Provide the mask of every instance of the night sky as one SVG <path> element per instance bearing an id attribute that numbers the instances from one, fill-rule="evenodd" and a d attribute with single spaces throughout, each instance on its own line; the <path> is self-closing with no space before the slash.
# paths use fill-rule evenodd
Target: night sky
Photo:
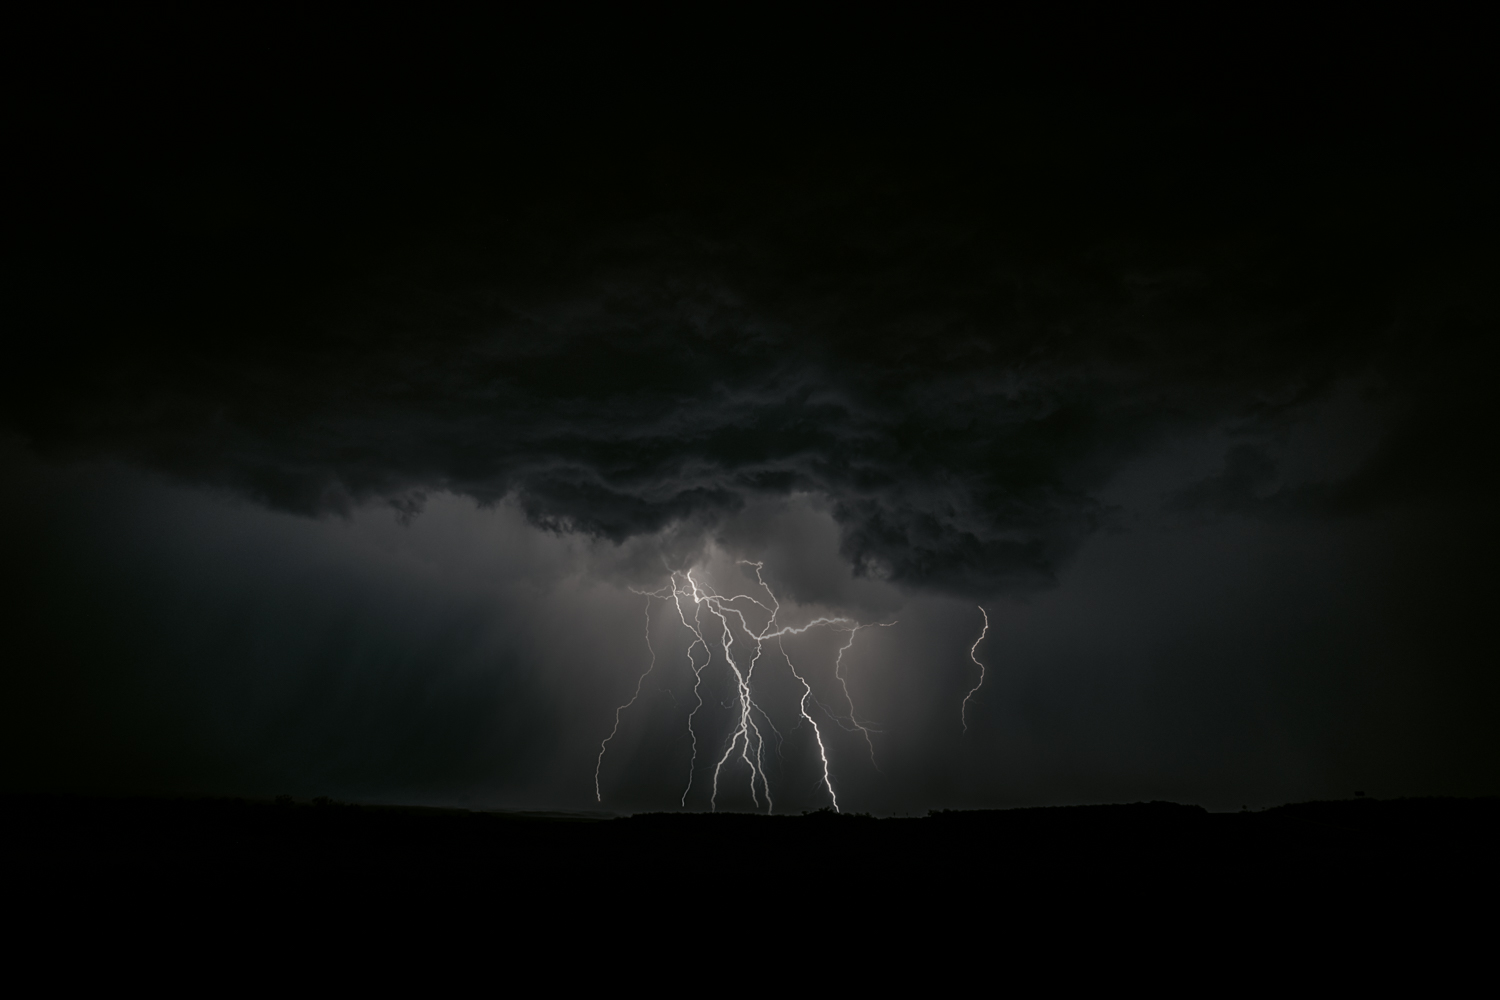
<path id="1" fill-rule="evenodd" d="M 316 39 L 247 56 L 211 31 L 187 49 L 142 50 L 109 26 L 74 27 L 8 105 L 20 179 L 12 182 L 0 439 L 6 580 L 0 674 L 0 786 L 13 790 L 195 793 L 616 812 L 680 809 L 690 772 L 691 636 L 671 603 L 640 595 L 686 578 L 767 599 L 742 560 L 760 561 L 787 625 L 841 616 L 865 624 L 842 659 L 854 720 L 833 669 L 846 633 L 822 627 L 782 643 L 809 685 L 808 722 L 780 648 L 770 645 L 754 673 L 766 776 L 778 813 L 828 807 L 815 736 L 822 734 L 841 809 L 885 815 L 962 808 L 1171 799 L 1223 810 L 1323 797 L 1500 793 L 1495 566 L 1496 108 L 1467 54 L 1318 35 L 1294 51 L 1206 41 L 1192 58 L 1162 48 L 1112 52 L 1106 30 L 1041 51 L 978 22 L 945 38 L 838 34 L 774 48 L 753 33 L 685 55 L 647 31 L 500 38 L 482 60 Z M 699 645 L 698 761 L 686 808 L 708 809 L 707 780 L 733 729 L 731 674 L 713 629 L 711 662 Z M 746 766 L 730 759 L 717 807 L 752 810 Z M 651 660 L 598 771 L 599 746 Z"/>

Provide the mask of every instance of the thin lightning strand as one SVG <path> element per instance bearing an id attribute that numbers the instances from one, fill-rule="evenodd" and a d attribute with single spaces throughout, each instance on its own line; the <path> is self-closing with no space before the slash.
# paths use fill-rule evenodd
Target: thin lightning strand
<path id="1" fill-rule="evenodd" d="M 966 694 L 961 707 L 961 720 L 963 724 L 963 732 L 967 733 L 966 712 L 967 704 L 972 696 L 981 688 L 985 678 L 985 667 L 977 658 L 975 654 L 977 647 L 984 639 L 989 626 L 987 614 L 982 607 L 978 607 L 984 617 L 984 624 L 982 632 L 971 648 L 971 659 L 980 669 L 979 682 Z"/>
<path id="2" fill-rule="evenodd" d="M 596 763 L 595 783 L 596 787 L 596 801 L 602 802 L 602 795 L 600 787 L 600 773 L 604 756 L 609 742 L 614 738 L 618 731 L 621 713 L 635 703 L 639 697 L 644 680 L 655 668 L 655 653 L 650 641 L 650 613 L 651 599 L 655 594 L 636 591 L 632 588 L 633 592 L 646 596 L 645 613 L 645 639 L 650 657 L 650 662 L 646 670 L 639 677 L 634 692 L 629 700 L 616 708 L 613 727 L 609 735 L 601 741 L 599 754 Z"/>
<path id="3" fill-rule="evenodd" d="M 696 767 L 697 745 L 696 733 L 693 727 L 693 720 L 697 713 L 703 706 L 701 691 L 702 669 L 708 665 L 709 659 L 705 660 L 703 667 L 697 665 L 693 656 L 693 649 L 700 644 L 704 645 L 705 651 L 711 660 L 711 653 L 703 639 L 700 629 L 694 625 L 689 625 L 681 604 L 682 591 L 676 586 L 675 575 L 670 585 L 674 603 L 684 624 L 695 635 L 695 641 L 689 645 L 687 654 L 695 679 L 693 691 L 696 699 L 696 705 L 689 714 L 687 724 L 692 746 L 688 780 L 681 799 L 681 805 L 685 808 L 687 797 L 691 790 Z M 697 623 L 699 608 L 695 606 L 694 622 Z"/>
<path id="4" fill-rule="evenodd" d="M 843 656 L 853 644 L 853 638 L 859 634 L 859 624 L 847 631 L 850 640 L 838 649 L 838 655 L 834 659 L 834 675 L 838 680 L 838 687 L 843 688 L 844 700 L 849 706 L 849 724 L 859 730 L 864 739 L 864 746 L 870 748 L 870 763 L 874 766 L 874 742 L 870 738 L 870 729 L 853 715 L 853 698 L 849 693 L 849 681 L 843 673 Z"/>

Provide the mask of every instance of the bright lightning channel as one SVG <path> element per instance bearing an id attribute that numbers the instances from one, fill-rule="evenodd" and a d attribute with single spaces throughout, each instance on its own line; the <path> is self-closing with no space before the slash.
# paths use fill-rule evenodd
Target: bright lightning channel
<path id="1" fill-rule="evenodd" d="M 759 809 L 763 797 L 768 814 L 775 808 L 764 766 L 765 736 L 756 720 L 757 714 L 776 733 L 770 717 L 754 698 L 751 685 L 766 642 L 773 638 L 793 677 L 801 684 L 803 692 L 798 704 L 800 717 L 811 725 L 818 749 L 822 782 L 835 811 L 841 811 L 832 779 L 827 747 L 820 727 L 806 707 L 813 690 L 784 649 L 782 638 L 825 626 L 850 633 L 835 659 L 835 673 L 849 708 L 847 716 L 828 714 L 845 729 L 862 733 L 874 764 L 874 746 L 869 725 L 858 720 L 841 661 L 860 629 L 876 625 L 888 627 L 896 622 L 862 624 L 848 617 L 820 617 L 796 627 L 778 625 L 781 604 L 762 576 L 763 563 L 740 560 L 740 565 L 752 567 L 769 604 L 750 594 L 720 595 L 710 586 L 695 579 L 692 571 L 671 571 L 668 583 L 656 591 L 631 590 L 646 598 L 647 645 L 651 655 L 649 667 L 640 675 L 631 698 L 616 709 L 613 729 L 601 743 L 596 766 L 596 800 L 603 802 L 599 775 L 608 745 L 618 732 L 621 713 L 637 701 L 645 679 L 655 667 L 655 655 L 649 640 L 651 600 L 671 601 L 684 627 L 694 636 L 686 652 L 694 677 L 695 702 L 687 721 L 692 747 L 688 780 L 681 799 L 683 807 L 692 789 L 698 753 L 698 740 L 693 721 L 703 705 L 701 689 L 703 671 L 714 658 L 703 628 L 702 613 L 705 609 L 720 621 L 720 646 L 734 682 L 738 710 L 733 728 L 713 771 L 710 807 L 715 810 L 721 774 L 726 764 L 737 755 L 750 771 L 749 789 L 753 804 Z M 746 664 L 743 652 L 736 661 L 733 619 L 755 645 Z M 758 630 L 751 627 L 742 602 L 749 602 L 770 615 L 764 627 Z M 691 600 L 694 613 L 689 619 L 683 598 Z M 706 657 L 700 664 L 695 655 L 700 645 Z"/>

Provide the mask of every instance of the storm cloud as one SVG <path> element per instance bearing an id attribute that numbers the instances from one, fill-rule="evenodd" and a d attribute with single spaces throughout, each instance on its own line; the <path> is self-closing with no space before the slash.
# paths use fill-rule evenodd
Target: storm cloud
<path id="1" fill-rule="evenodd" d="M 1411 793 L 1494 789 L 1493 685 L 1481 636 L 1493 539 L 1495 191 L 1488 90 L 1461 75 L 1389 71 L 1379 51 L 1290 64 L 1209 56 L 1167 66 L 1130 52 L 1127 73 L 1095 51 L 997 57 L 986 34 L 961 58 L 843 55 L 810 74 L 718 50 L 663 68 L 626 44 L 501 51 L 479 77 L 418 69 L 381 85 L 329 55 L 325 75 L 214 66 L 209 50 L 146 66 L 103 43 L 60 63 L 50 100 L 23 108 L 0 423 L 7 558 L 22 596 L 4 606 L 16 654 L 6 675 L 7 783 L 29 787 L 161 787 L 592 808 L 598 744 L 654 651 L 663 657 L 602 765 L 608 808 L 676 808 L 686 770 L 687 638 L 636 593 L 691 565 L 731 582 L 753 558 L 797 621 L 835 612 L 900 625 L 859 635 L 852 694 L 880 728 L 874 748 L 829 725 L 843 795 L 861 810 L 1170 797 L 1222 806 L 1381 787 Z M 787 726 L 773 780 L 789 809 L 826 804 L 787 679 L 766 674 L 767 706 Z M 982 607 L 992 622 L 986 685 L 959 724 Z M 837 647 L 826 634 L 799 649 L 820 686 Z"/>
<path id="2" fill-rule="evenodd" d="M 1371 129 L 1372 106 L 1324 123 L 1316 97 L 1275 122 L 1209 98 L 1135 107 L 1060 92 L 819 129 L 794 115 L 777 130 L 760 121 L 685 132 L 607 127 L 579 136 L 503 110 L 432 123 L 414 115 L 318 117 L 210 122 L 192 143 L 165 134 L 195 107 L 180 96 L 138 126 L 142 158 L 92 161 L 72 206 L 53 205 L 34 257 L 46 264 L 21 321 L 28 331 L 6 393 L 6 421 L 48 454 L 115 455 L 299 514 L 344 513 L 374 498 L 415 516 L 431 491 L 518 501 L 535 524 L 622 540 L 683 523 L 711 527 L 756 499 L 806 493 L 827 497 L 843 530 L 843 555 L 859 572 L 973 596 L 1049 585 L 1082 540 L 1120 515 L 1099 494 L 1127 464 L 1172 435 L 1225 429 L 1224 470 L 1181 492 L 1177 506 L 1338 515 L 1424 494 L 1486 489 L 1475 451 L 1495 418 L 1480 359 L 1495 317 L 1488 285 L 1493 253 L 1479 244 L 1494 197 L 1458 152 L 1429 109 L 1409 109 Z M 1360 420 L 1327 450 L 1361 461 L 1282 476 L 1288 448 L 1320 434 L 1328 400 L 1357 386 Z"/>

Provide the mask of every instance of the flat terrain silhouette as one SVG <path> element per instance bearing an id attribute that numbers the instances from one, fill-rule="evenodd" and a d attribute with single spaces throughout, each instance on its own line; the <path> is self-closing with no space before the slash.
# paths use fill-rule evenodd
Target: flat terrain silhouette
<path id="1" fill-rule="evenodd" d="M 551 911 L 657 897 L 718 898 L 774 907 L 800 900 L 948 901 L 1089 895 L 1140 898 L 1164 894 L 1208 899 L 1317 898 L 1329 903 L 1415 891 L 1491 893 L 1500 872 L 1492 846 L 1500 840 L 1500 798 L 1313 801 L 1234 815 L 1166 802 L 936 813 L 920 818 L 874 818 L 852 815 L 643 814 L 619 818 L 342 804 L 326 801 L 12 796 L 0 799 L 6 891 L 44 905 L 59 899 L 194 898 L 207 907 L 235 899 L 248 906 L 293 893 L 319 906 L 358 908 L 371 900 L 489 898 Z"/>

